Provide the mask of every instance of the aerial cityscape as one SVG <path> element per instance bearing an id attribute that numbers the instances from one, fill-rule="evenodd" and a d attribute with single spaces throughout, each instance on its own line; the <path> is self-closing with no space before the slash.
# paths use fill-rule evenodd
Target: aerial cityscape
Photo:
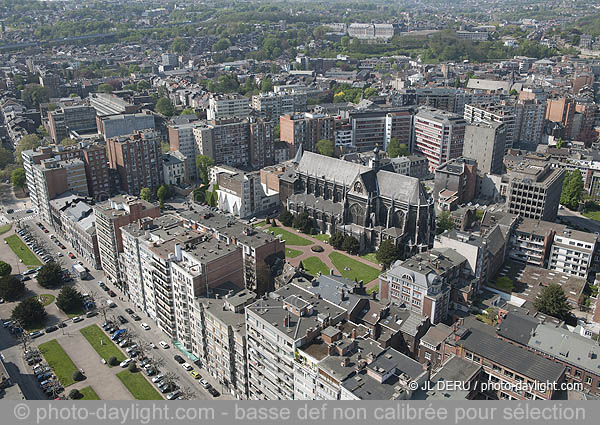
<path id="1" fill-rule="evenodd" d="M 307 0 L 296 2 L 269 0 L 0 0 L 0 375 L 0 400 L 374 400 L 395 401 L 548 400 L 600 400 L 600 48 L 600 0 L 402 1 Z"/>

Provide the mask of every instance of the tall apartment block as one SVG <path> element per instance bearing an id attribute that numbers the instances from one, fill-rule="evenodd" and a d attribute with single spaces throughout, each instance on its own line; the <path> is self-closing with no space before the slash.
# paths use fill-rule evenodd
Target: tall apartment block
<path id="1" fill-rule="evenodd" d="M 429 169 L 432 173 L 440 165 L 452 159 L 462 156 L 466 122 L 461 116 L 448 112 L 426 107 L 421 107 L 414 118 L 415 139 L 414 144 L 414 151 L 421 153 L 428 158 L 429 165 Z"/>
<path id="2" fill-rule="evenodd" d="M 73 106 L 65 106 L 59 109 L 49 112 L 48 117 L 49 129 L 49 133 L 54 143 L 60 143 L 63 139 L 68 137 L 71 131 L 82 132 L 97 131 L 96 114 L 96 110 L 89 106 L 79 105 Z"/>
<path id="3" fill-rule="evenodd" d="M 546 106 L 546 99 L 544 94 L 533 90 L 521 92 L 515 106 L 516 117 L 515 128 L 518 142 L 531 145 L 538 145 L 542 139 L 545 118 Z"/>
<path id="4" fill-rule="evenodd" d="M 247 120 L 224 120 L 220 121 L 216 121 L 194 128 L 193 132 L 196 144 L 198 154 L 206 155 L 214 160 L 215 164 L 219 165 L 244 166 L 248 165 L 250 158 L 250 148 L 249 146 L 250 134 L 249 124 Z"/>
<path id="5" fill-rule="evenodd" d="M 294 374 L 296 350 L 310 342 L 320 335 L 322 330 L 330 326 L 334 326 L 343 320 L 346 314 L 346 310 L 314 294 L 294 285 L 288 285 L 246 307 L 246 329 L 248 348 L 248 394 L 250 400 L 293 400 L 295 395 L 295 378 Z"/>
<path id="6" fill-rule="evenodd" d="M 81 154 L 85 167 L 89 196 L 93 197 L 97 201 L 108 199 L 111 193 L 111 187 L 108 166 L 108 160 L 105 143 L 94 143 L 81 148 Z"/>
<path id="7" fill-rule="evenodd" d="M 465 131 L 465 135 L 463 151 L 463 156 L 477 160 L 477 168 L 484 173 L 501 175 L 503 171 L 503 161 L 505 149 L 506 132 L 506 128 L 504 124 L 496 122 L 477 122 L 466 126 Z"/>
<path id="8" fill-rule="evenodd" d="M 290 157 L 294 156 L 301 143 L 305 151 L 316 152 L 316 145 L 319 140 L 325 139 L 335 141 L 336 137 L 335 131 L 336 125 L 334 116 L 327 116 L 322 114 L 300 113 L 294 114 L 287 114 L 279 118 L 280 130 L 280 140 L 288 144 L 290 152 Z"/>
<path id="9" fill-rule="evenodd" d="M 247 364 L 247 348 L 245 318 L 245 307 L 255 301 L 257 294 L 248 290 L 226 289 L 216 288 L 215 292 L 209 296 L 198 297 L 194 301 L 194 311 L 192 320 L 196 325 L 196 339 L 200 356 L 204 366 L 217 382 L 221 382 L 224 388 L 238 399 L 247 399 L 248 395 Z"/>
<path id="10" fill-rule="evenodd" d="M 523 217 L 549 221 L 553 221 L 556 219 L 565 172 L 563 169 L 551 168 L 549 164 L 529 161 L 519 165 L 508 173 L 508 183 L 506 191 L 506 200 L 507 212 L 519 215 Z"/>
<path id="11" fill-rule="evenodd" d="M 113 94 L 103 93 L 92 93 L 89 97 L 90 106 L 96 110 L 98 116 L 104 116 L 122 114 L 134 114 L 140 110 L 140 106 L 132 104 Z"/>
<path id="12" fill-rule="evenodd" d="M 110 139 L 107 141 L 107 145 L 109 164 L 110 168 L 115 169 L 120 177 L 121 190 L 129 194 L 139 194 L 142 188 L 155 188 L 161 185 L 163 181 L 163 171 L 161 157 L 161 146 L 160 133 L 153 131 L 142 131 L 127 136 Z"/>
<path id="13" fill-rule="evenodd" d="M 477 105 L 469 104 L 465 105 L 464 114 L 464 118 L 466 122 L 471 124 L 480 122 L 491 123 L 502 123 L 505 127 L 505 154 L 518 140 L 518 133 L 515 127 L 516 119 L 516 113 L 515 104 L 508 102 L 502 102 L 498 104 L 485 104 Z"/>
<path id="14" fill-rule="evenodd" d="M 249 118 L 249 143 L 250 165 L 254 168 L 259 169 L 273 164 L 274 152 L 274 143 L 275 139 L 274 130 L 274 122 L 266 120 L 253 118 Z"/>
<path id="15" fill-rule="evenodd" d="M 251 105 L 253 110 L 257 112 L 259 116 L 269 120 L 277 122 L 283 115 L 306 111 L 307 105 L 307 97 L 306 93 L 291 93 L 283 91 L 281 92 L 270 92 L 252 96 L 252 100 Z"/>
<path id="16" fill-rule="evenodd" d="M 168 128 L 169 143 L 171 151 L 179 151 L 186 157 L 185 162 L 189 178 L 194 181 L 198 179 L 198 175 L 195 160 L 197 153 L 193 129 L 199 124 L 195 123 L 185 123 L 187 124 L 175 125 L 170 125 Z"/>
<path id="17" fill-rule="evenodd" d="M 84 163 L 79 159 L 60 160 L 59 158 L 50 158 L 41 161 L 40 164 L 36 164 L 32 166 L 33 179 L 37 196 L 37 207 L 42 220 L 51 225 L 53 224 L 50 209 L 50 201 L 66 191 L 70 191 L 81 196 L 89 196 Z"/>
<path id="18" fill-rule="evenodd" d="M 123 243 L 121 227 L 137 221 L 145 217 L 151 217 L 155 218 L 160 216 L 160 208 L 146 201 L 138 199 L 134 197 L 125 195 L 111 198 L 104 202 L 98 203 L 94 206 L 94 210 L 100 255 L 102 267 L 107 277 L 114 283 L 118 285 L 122 285 L 122 280 L 119 268 L 119 253 L 123 252 Z M 123 290 L 127 291 L 126 286 Z"/>
<path id="19" fill-rule="evenodd" d="M 371 150 L 377 147 L 381 150 L 387 150 L 387 145 L 392 138 L 396 138 L 399 142 L 405 144 L 410 148 L 412 143 L 413 126 L 412 128 L 414 109 L 409 107 L 400 107 L 396 108 L 388 108 L 379 110 L 359 111 L 349 113 L 349 121 L 352 128 L 352 144 L 360 152 Z"/>
<path id="20" fill-rule="evenodd" d="M 586 279 L 592 264 L 593 255 L 598 242 L 598 236 L 594 234 L 570 229 L 564 229 L 561 235 L 558 231 L 555 235 L 550 252 L 548 264 L 548 269 L 573 275 Z"/>
<path id="21" fill-rule="evenodd" d="M 215 95 L 210 97 L 209 102 L 209 107 L 207 111 L 207 119 L 212 121 L 217 120 L 237 118 L 235 119 L 246 119 L 250 114 L 251 109 L 250 106 L 250 99 L 243 96 L 231 94 L 226 94 L 222 95 Z"/>

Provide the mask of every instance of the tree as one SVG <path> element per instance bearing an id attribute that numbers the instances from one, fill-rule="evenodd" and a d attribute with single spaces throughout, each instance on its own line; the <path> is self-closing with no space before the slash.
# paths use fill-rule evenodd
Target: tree
<path id="1" fill-rule="evenodd" d="M 273 86 L 272 79 L 270 78 L 264 78 L 261 82 L 261 91 L 264 92 L 269 92 L 273 91 Z"/>
<path id="2" fill-rule="evenodd" d="M 78 143 L 77 141 L 68 137 L 65 138 L 60 141 L 60 145 L 65 146 L 70 146 L 74 145 Z"/>
<path id="3" fill-rule="evenodd" d="M 21 153 L 25 150 L 35 149 L 41 145 L 41 140 L 37 135 L 33 134 L 29 134 L 22 137 L 18 142 L 15 151 L 15 161 L 21 163 L 22 159 Z"/>
<path id="4" fill-rule="evenodd" d="M 229 39 L 225 38 L 221 38 L 214 44 L 213 45 L 213 51 L 219 52 L 228 49 L 231 45 L 231 43 Z"/>
<path id="5" fill-rule="evenodd" d="M 103 83 L 98 86 L 97 92 L 100 93 L 105 93 L 110 94 L 114 91 L 113 86 L 107 83 Z"/>
<path id="6" fill-rule="evenodd" d="M 54 288 L 58 286 L 62 283 L 63 279 L 62 271 L 61 266 L 54 262 L 51 262 L 44 265 L 39 271 L 37 275 L 37 280 L 40 285 L 45 288 Z"/>
<path id="7" fill-rule="evenodd" d="M 335 146 L 334 141 L 329 140 L 325 139 L 321 139 L 323 140 L 319 140 L 316 144 L 316 148 L 319 153 L 326 156 L 333 157 L 334 155 L 335 150 Z"/>
<path id="8" fill-rule="evenodd" d="M 395 138 L 391 138 L 388 144 L 387 149 L 388 157 L 393 158 L 404 156 L 408 156 L 410 153 L 406 144 L 401 143 Z"/>
<path id="9" fill-rule="evenodd" d="M 568 300 L 561 286 L 555 283 L 552 283 L 547 286 L 542 288 L 538 294 L 534 304 L 536 310 L 560 319 L 565 320 L 570 317 L 571 306 L 569 305 Z"/>
<path id="10" fill-rule="evenodd" d="M 436 234 L 440 234 L 447 230 L 455 229 L 455 224 L 450 215 L 449 211 L 443 211 L 437 216 L 436 227 Z"/>
<path id="11" fill-rule="evenodd" d="M 75 389 L 74 389 L 69 392 L 69 398 L 72 400 L 77 400 L 83 397 L 79 390 Z"/>
<path id="12" fill-rule="evenodd" d="M 390 267 L 390 265 L 400 258 L 400 252 L 395 243 L 392 240 L 388 239 L 381 243 L 378 249 L 376 254 L 376 258 L 383 266 L 386 269 Z"/>
<path id="13" fill-rule="evenodd" d="M 173 105 L 169 98 L 165 97 L 161 97 L 157 102 L 155 106 L 155 110 L 159 113 L 168 117 L 171 117 L 175 112 L 174 106 Z"/>
<path id="14" fill-rule="evenodd" d="M 330 237 L 329 242 L 335 249 L 341 249 L 344 241 L 344 234 L 340 232 L 336 232 Z"/>
<path id="15" fill-rule="evenodd" d="M 345 236 L 342 245 L 342 249 L 347 252 L 351 254 L 356 254 L 358 253 L 360 249 L 360 245 L 359 241 L 355 238 L 351 236 L 347 235 L 349 236 Z"/>
<path id="16" fill-rule="evenodd" d="M 38 84 L 33 83 L 31 84 L 27 84 L 21 94 L 21 97 L 25 104 L 29 108 L 34 108 L 38 110 L 40 103 L 47 103 L 49 100 L 49 91 L 47 87 L 44 87 Z"/>
<path id="17" fill-rule="evenodd" d="M 277 123 L 274 128 L 274 135 L 275 139 L 279 139 L 280 137 L 280 123 Z"/>
<path id="18" fill-rule="evenodd" d="M 288 227 L 292 225 L 294 218 L 294 216 L 286 209 L 285 209 L 280 213 L 279 218 L 279 220 L 283 225 Z"/>
<path id="19" fill-rule="evenodd" d="M 72 377 L 74 381 L 81 381 L 85 379 L 85 377 L 81 371 L 79 370 L 77 370 L 73 372 Z"/>
<path id="20" fill-rule="evenodd" d="M 0 277 L 9 276 L 12 271 L 12 266 L 9 264 L 3 261 L 0 261 Z"/>
<path id="21" fill-rule="evenodd" d="M 19 279 L 13 276 L 4 276 L 0 278 L 0 298 L 1 298 L 7 301 L 13 301 L 17 299 L 22 296 L 25 291 L 25 286 L 23 282 Z"/>
<path id="22" fill-rule="evenodd" d="M 164 205 L 164 201 L 167 197 L 168 193 L 168 190 L 166 186 L 165 185 L 162 185 L 158 188 L 157 193 L 157 197 L 159 201 L 161 209 Z"/>
<path id="23" fill-rule="evenodd" d="M 5 148 L 0 146 L 0 169 L 2 169 L 12 162 L 12 156 L 10 152 Z"/>
<path id="24" fill-rule="evenodd" d="M 565 142 L 562 138 L 558 138 L 556 144 L 556 148 L 560 149 L 564 147 Z"/>
<path id="25" fill-rule="evenodd" d="M 21 189 L 23 192 L 26 185 L 26 177 L 25 172 L 23 168 L 17 168 L 12 172 L 11 179 L 12 184 L 15 189 Z"/>
<path id="26" fill-rule="evenodd" d="M 310 233 L 312 229 L 312 221 L 309 216 L 307 212 L 302 213 L 295 216 L 292 223 L 292 227 L 296 228 L 305 233 Z"/>
<path id="27" fill-rule="evenodd" d="M 108 364 L 112 366 L 116 366 L 120 363 L 119 362 L 115 356 L 111 356 L 108 360 Z"/>
<path id="28" fill-rule="evenodd" d="M 176 37 L 171 44 L 170 49 L 174 52 L 181 55 L 182 54 L 186 51 L 186 44 L 184 39 L 180 37 Z"/>
<path id="29" fill-rule="evenodd" d="M 140 198 L 146 201 L 150 201 L 151 197 L 151 192 L 149 188 L 145 187 L 146 188 L 142 188 L 140 192 Z"/>
<path id="30" fill-rule="evenodd" d="M 144 80 L 140 80 L 136 85 L 137 90 L 140 91 L 146 90 L 150 88 L 150 84 L 146 81 Z"/>
<path id="31" fill-rule="evenodd" d="M 20 302 L 13 310 L 11 316 L 12 319 L 21 323 L 26 328 L 36 325 L 41 324 L 46 317 L 47 314 L 43 306 L 36 297 L 32 297 Z"/>
<path id="32" fill-rule="evenodd" d="M 80 311 L 82 308 L 84 303 L 84 299 L 82 294 L 71 286 L 66 286 L 61 289 L 56 299 L 56 304 L 59 309 L 66 313 L 72 313 Z"/>
<path id="33" fill-rule="evenodd" d="M 580 170 L 576 169 L 566 175 L 563 182 L 563 186 L 560 199 L 561 204 L 572 210 L 576 210 L 582 197 L 584 185 Z"/>
<path id="34" fill-rule="evenodd" d="M 202 183 L 207 184 L 209 183 L 209 170 L 214 164 L 213 159 L 205 155 L 196 155 L 196 166 Z"/>
<path id="35" fill-rule="evenodd" d="M 181 111 L 180 115 L 195 115 L 195 111 L 191 108 L 186 108 Z"/>

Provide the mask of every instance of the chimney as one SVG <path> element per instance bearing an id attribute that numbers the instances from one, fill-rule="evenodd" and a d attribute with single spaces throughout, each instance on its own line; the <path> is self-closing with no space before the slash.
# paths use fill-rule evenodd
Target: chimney
<path id="1" fill-rule="evenodd" d="M 329 345 L 328 346 L 328 355 L 332 356 L 333 354 L 334 356 L 335 348 L 332 344 L 331 344 Z"/>
<path id="2" fill-rule="evenodd" d="M 334 270 L 332 269 L 330 269 L 330 275 L 334 275 Z"/>
<path id="3" fill-rule="evenodd" d="M 368 365 L 369 364 L 373 362 L 375 358 L 373 353 L 371 352 L 370 351 L 367 355 L 366 360 Z"/>
<path id="4" fill-rule="evenodd" d="M 351 337 L 352 339 L 356 339 L 356 328 L 353 328 L 351 332 Z"/>
<path id="5" fill-rule="evenodd" d="M 372 300 L 376 300 L 376 295 L 377 295 L 376 291 L 373 291 L 371 294 L 371 298 Z"/>
<path id="6" fill-rule="evenodd" d="M 342 367 L 347 367 L 349 364 L 349 358 L 345 356 L 342 361 L 341 364 Z"/>
<path id="7" fill-rule="evenodd" d="M 284 317 L 283 321 L 283 325 L 285 328 L 289 327 L 289 319 L 287 315 L 286 317 Z"/>
<path id="8" fill-rule="evenodd" d="M 182 259 L 182 251 L 181 246 L 179 243 L 175 245 L 175 252 L 177 261 L 181 261 Z"/>

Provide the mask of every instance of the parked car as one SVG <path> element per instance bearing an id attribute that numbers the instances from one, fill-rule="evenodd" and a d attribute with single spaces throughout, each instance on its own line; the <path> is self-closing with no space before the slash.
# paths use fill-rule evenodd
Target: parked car
<path id="1" fill-rule="evenodd" d="M 110 290 L 109 289 L 108 293 L 111 297 L 115 297 L 116 295 L 116 293 L 114 291 Z"/>
<path id="2" fill-rule="evenodd" d="M 189 371 L 193 370 L 192 366 L 188 363 L 186 362 L 182 364 L 182 366 L 185 370 Z"/>
<path id="3" fill-rule="evenodd" d="M 127 359 L 126 359 L 120 363 L 120 366 L 123 368 L 127 367 L 133 360 L 134 359 L 129 358 Z"/>
<path id="4" fill-rule="evenodd" d="M 200 378 L 200 374 L 197 371 L 193 370 L 191 372 L 190 370 L 190 374 L 194 379 L 198 379 Z"/>
<path id="5" fill-rule="evenodd" d="M 147 376 L 151 376 L 157 373 L 157 370 L 155 368 L 151 367 L 145 369 L 145 372 Z"/>
<path id="6" fill-rule="evenodd" d="M 81 316 L 77 316 L 73 318 L 72 317 L 72 322 L 75 323 L 77 323 L 82 321 L 85 319 Z"/>
<path id="7" fill-rule="evenodd" d="M 121 324 L 124 324 L 128 322 L 126 318 L 121 315 L 118 315 L 117 318 Z"/>
<path id="8" fill-rule="evenodd" d="M 209 389 L 208 387 L 208 391 L 213 397 L 217 397 L 221 395 L 220 394 L 214 387 L 210 387 Z"/>
<path id="9" fill-rule="evenodd" d="M 46 333 L 50 333 L 55 331 L 59 328 L 57 326 L 53 325 L 48 327 L 45 330 Z"/>
<path id="10" fill-rule="evenodd" d="M 29 334 L 30 338 L 34 339 L 39 337 L 43 335 L 45 333 L 42 331 L 36 331 Z"/>
<path id="11" fill-rule="evenodd" d="M 131 315 L 135 313 L 133 311 L 131 308 L 127 308 L 126 307 L 125 312 Z"/>
<path id="12" fill-rule="evenodd" d="M 169 345 L 164 341 L 160 341 L 159 344 L 163 349 L 168 349 L 169 347 Z"/>
<path id="13" fill-rule="evenodd" d="M 152 378 L 152 382 L 155 383 L 159 382 L 160 381 L 164 378 L 164 375 L 162 374 L 158 374 L 160 375 L 157 375 Z"/>
<path id="14" fill-rule="evenodd" d="M 147 323 L 143 322 L 139 325 L 145 330 L 150 330 L 150 326 Z"/>
<path id="15" fill-rule="evenodd" d="M 127 346 L 128 345 L 130 341 L 128 339 L 124 339 L 119 343 L 119 347 L 123 348 Z"/>
<path id="16" fill-rule="evenodd" d="M 185 362 L 185 360 L 179 355 L 175 355 L 174 358 L 174 360 L 180 364 L 186 363 Z"/>
<path id="17" fill-rule="evenodd" d="M 134 313 L 132 316 L 132 318 L 136 321 L 142 320 L 141 319 L 141 317 Z"/>
<path id="18" fill-rule="evenodd" d="M 173 400 L 180 396 L 182 394 L 181 391 L 177 390 L 168 394 L 167 397 L 168 400 Z"/>
<path id="19" fill-rule="evenodd" d="M 96 311 L 91 311 L 87 313 L 86 316 L 88 318 L 94 317 L 94 316 L 98 315 L 98 312 Z"/>
<path id="20" fill-rule="evenodd" d="M 199 378 L 199 382 L 202 387 L 206 389 L 210 388 L 211 386 L 205 379 L 201 378 L 200 380 Z"/>

